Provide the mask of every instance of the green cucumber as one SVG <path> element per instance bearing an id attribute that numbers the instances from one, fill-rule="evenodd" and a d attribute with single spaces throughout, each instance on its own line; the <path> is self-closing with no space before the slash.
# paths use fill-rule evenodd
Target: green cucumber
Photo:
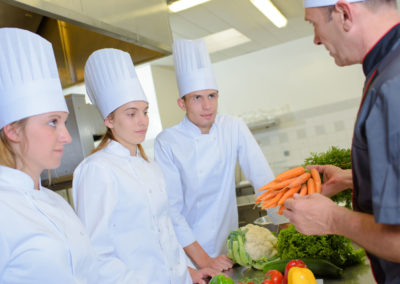
<path id="1" fill-rule="evenodd" d="M 343 273 L 343 269 L 339 267 L 327 260 L 323 259 L 301 258 L 303 259 L 301 259 L 314 274 L 320 276 L 331 277 L 336 278 L 340 277 Z"/>
<path id="2" fill-rule="evenodd" d="M 263 268 L 264 273 L 268 272 L 270 270 L 277 270 L 281 272 L 282 273 L 284 273 L 287 263 L 291 260 L 274 260 L 276 261 L 272 261 L 265 264 Z"/>

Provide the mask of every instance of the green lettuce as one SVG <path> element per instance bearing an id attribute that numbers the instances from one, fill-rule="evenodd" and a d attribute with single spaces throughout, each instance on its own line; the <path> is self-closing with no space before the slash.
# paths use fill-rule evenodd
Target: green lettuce
<path id="1" fill-rule="evenodd" d="M 354 249 L 350 240 L 342 236 L 335 235 L 313 236 L 307 236 L 299 233 L 293 225 L 291 225 L 287 228 L 280 231 L 277 244 L 277 248 L 278 254 L 281 259 L 321 258 L 325 259 L 342 268 L 361 263 L 364 261 L 365 253 L 364 249 Z"/>

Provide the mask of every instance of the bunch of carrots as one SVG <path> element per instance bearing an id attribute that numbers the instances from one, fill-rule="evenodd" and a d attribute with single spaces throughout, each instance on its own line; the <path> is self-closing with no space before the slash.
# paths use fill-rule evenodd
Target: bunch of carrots
<path id="1" fill-rule="evenodd" d="M 310 173 L 300 166 L 284 172 L 276 176 L 276 178 L 272 181 L 258 190 L 264 192 L 256 198 L 256 204 L 260 204 L 262 210 L 275 207 L 280 206 L 278 213 L 281 214 L 285 208 L 283 204 L 288 198 L 292 198 L 295 193 L 299 193 L 302 196 L 315 193 L 321 193 L 321 188 L 322 190 L 320 175 L 316 169 L 311 169 Z"/>

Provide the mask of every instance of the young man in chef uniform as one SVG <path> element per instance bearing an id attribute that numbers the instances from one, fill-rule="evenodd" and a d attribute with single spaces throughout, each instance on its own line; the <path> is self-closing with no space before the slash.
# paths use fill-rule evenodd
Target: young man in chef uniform
<path id="1" fill-rule="evenodd" d="M 155 157 L 162 169 L 166 180 L 169 201 L 171 206 L 176 234 L 185 251 L 198 267 L 211 267 L 222 271 L 232 267 L 232 261 L 225 255 L 226 249 L 226 239 L 230 231 L 237 229 L 238 225 L 238 217 L 235 186 L 235 168 L 237 160 L 242 170 L 256 190 L 273 179 L 273 174 L 259 146 L 246 125 L 242 120 L 226 115 L 217 115 L 218 100 L 219 94 L 205 42 L 201 40 L 176 40 L 173 46 L 173 54 L 180 98 L 178 100 L 179 107 L 187 113 L 183 121 L 159 134 L 155 143 Z"/>
<path id="2" fill-rule="evenodd" d="M 324 45 L 339 66 L 361 64 L 366 78 L 361 103 L 355 125 L 352 144 L 352 170 L 345 170 L 332 166 L 318 166 L 317 169 L 325 176 L 321 194 L 315 194 L 305 197 L 296 196 L 292 199 L 286 201 L 284 213 L 301 233 L 310 235 L 331 234 L 342 235 L 349 238 L 367 250 L 375 278 L 378 283 L 400 283 L 400 23 L 400 19 L 395 0 L 368 0 L 364 1 L 326 0 L 304 0 L 305 17 L 314 27 L 314 44 Z M 323 195 L 331 196 L 347 188 L 353 188 L 353 211 L 339 206 Z"/>

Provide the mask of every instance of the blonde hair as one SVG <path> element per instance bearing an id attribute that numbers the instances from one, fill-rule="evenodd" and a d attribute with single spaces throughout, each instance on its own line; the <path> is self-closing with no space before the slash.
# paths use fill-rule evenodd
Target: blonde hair
<path id="1" fill-rule="evenodd" d="M 105 134 L 102 138 L 100 144 L 90 153 L 92 154 L 103 149 L 109 144 L 111 140 L 117 141 L 114 136 L 110 128 L 107 127 L 107 130 Z M 137 147 L 143 159 L 149 162 L 149 160 L 141 144 L 138 144 Z M 114 114 L 113 112 L 110 114 L 111 118 L 112 118 Z"/>
<path id="2" fill-rule="evenodd" d="M 4 132 L 4 128 L 0 129 L 0 165 L 16 169 L 16 164 L 17 154 L 13 149 L 10 141 Z M 27 118 L 20 120 L 12 123 L 11 125 L 15 127 L 19 128 L 23 131 L 25 127 L 27 120 Z"/>

